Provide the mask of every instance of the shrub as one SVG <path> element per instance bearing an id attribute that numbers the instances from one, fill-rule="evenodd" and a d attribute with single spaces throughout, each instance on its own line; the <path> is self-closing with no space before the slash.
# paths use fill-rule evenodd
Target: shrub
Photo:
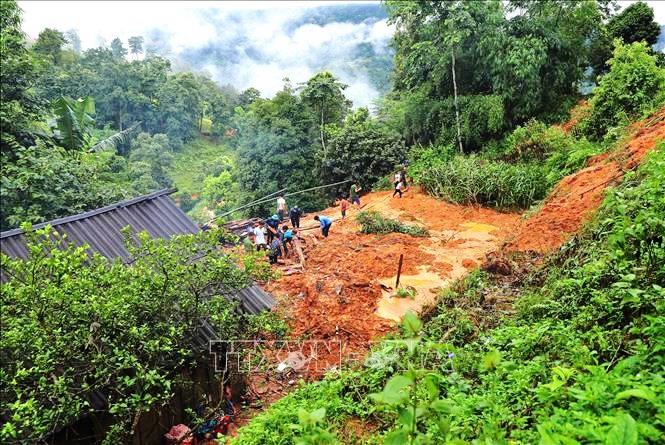
<path id="1" fill-rule="evenodd" d="M 591 137 L 595 139 L 601 139 L 611 127 L 623 125 L 665 104 L 665 69 L 657 65 L 656 57 L 652 56 L 646 42 L 636 42 L 629 45 L 622 44 L 619 40 L 615 40 L 615 48 L 613 58 L 608 61 L 611 68 L 609 73 L 601 77 L 590 101 L 592 108 L 591 114 L 587 120 L 581 122 L 582 129 Z"/>
<path id="2" fill-rule="evenodd" d="M 521 164 L 513 165 L 503 162 L 486 161 L 474 155 L 466 157 L 458 156 L 447 162 L 442 162 L 429 168 L 421 175 L 420 183 L 427 193 L 457 203 L 489 205 L 500 209 L 527 208 L 545 197 L 548 187 L 545 177 L 547 172 L 544 167 L 532 164 Z"/>
<path id="3" fill-rule="evenodd" d="M 357 214 L 356 217 L 357 222 L 361 225 L 361 232 L 367 234 L 375 233 L 376 234 L 401 233 L 414 236 L 423 237 L 429 236 L 429 232 L 425 229 L 419 226 L 407 225 L 399 222 L 399 221 L 387 218 L 375 211 L 365 211 Z"/>

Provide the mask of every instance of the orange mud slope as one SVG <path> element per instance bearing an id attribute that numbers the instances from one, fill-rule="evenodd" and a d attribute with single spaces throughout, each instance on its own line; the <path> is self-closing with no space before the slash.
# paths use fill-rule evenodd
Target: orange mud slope
<path id="1" fill-rule="evenodd" d="M 323 239 L 313 214 L 301 220 L 301 232 L 305 239 L 306 268 L 303 272 L 293 255 L 280 265 L 283 276 L 266 284 L 265 288 L 273 294 L 287 314 L 294 338 L 340 341 L 342 350 L 325 350 L 308 366 L 310 374 L 320 373 L 339 356 L 363 356 L 369 341 L 383 336 L 391 330 L 408 309 L 418 312 L 425 306 L 433 303 L 438 290 L 466 274 L 467 270 L 482 263 L 487 253 L 497 249 L 519 220 L 520 214 L 503 214 L 492 210 L 449 204 L 426 195 L 416 187 L 410 187 L 401 199 L 391 197 L 392 191 L 371 193 L 362 197 L 362 208 L 350 208 L 345 220 L 341 220 L 339 207 L 320 212 L 334 220 L 328 239 Z M 354 216 L 361 210 L 377 210 L 385 216 L 407 223 L 427 227 L 431 237 L 420 238 L 394 233 L 381 236 L 360 234 Z M 410 290 L 414 298 L 396 296 L 395 283 L 400 253 L 403 257 L 400 286 Z"/>
<path id="2" fill-rule="evenodd" d="M 391 197 L 392 191 L 375 192 L 362 197 L 362 208 L 351 207 L 343 221 L 338 206 L 320 212 L 334 220 L 328 239 L 322 238 L 313 214 L 300 221 L 307 267 L 301 269 L 294 254 L 277 266 L 284 274 L 264 287 L 275 296 L 288 318 L 294 339 L 329 340 L 340 342 L 340 348 L 323 351 L 307 364 L 309 372 L 318 375 L 341 357 L 354 353 L 362 356 L 368 342 L 389 333 L 408 309 L 418 313 L 424 308 L 435 303 L 437 291 L 484 262 L 487 254 L 503 248 L 507 251 L 531 251 L 546 253 L 557 249 L 580 227 L 602 201 L 605 187 L 619 181 L 624 172 L 638 165 L 648 151 L 654 149 L 657 140 L 665 138 L 665 108 L 649 119 L 631 126 L 629 136 L 620 148 L 609 155 L 601 155 L 590 160 L 587 167 L 561 181 L 546 200 L 538 212 L 526 220 L 516 213 L 502 213 L 479 207 L 455 205 L 428 196 L 416 187 L 408 188 L 401 199 Z M 375 210 L 390 218 L 428 228 L 430 237 L 420 238 L 394 233 L 382 236 L 361 234 L 353 216 L 361 210 Z M 400 286 L 413 297 L 398 297 L 395 284 L 400 253 L 403 257 Z"/>
<path id="3" fill-rule="evenodd" d="M 541 253 L 546 253 L 557 249 L 590 218 L 603 200 L 605 188 L 619 182 L 625 172 L 636 167 L 641 162 L 648 151 L 655 149 L 657 141 L 665 139 L 665 107 L 647 119 L 637 123 L 629 128 L 629 134 L 622 143 L 624 147 L 608 155 L 604 154 L 590 159 L 587 167 L 566 177 L 556 186 L 537 213 L 523 222 L 513 237 L 508 238 L 505 248 L 510 251 L 535 251 Z"/>

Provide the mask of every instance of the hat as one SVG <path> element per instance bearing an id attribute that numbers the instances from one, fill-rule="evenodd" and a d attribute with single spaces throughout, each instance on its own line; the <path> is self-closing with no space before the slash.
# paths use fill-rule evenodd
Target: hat
<path id="1" fill-rule="evenodd" d="M 279 218 L 277 214 L 273 214 L 275 215 L 272 215 L 272 219 L 275 220 L 279 220 Z"/>

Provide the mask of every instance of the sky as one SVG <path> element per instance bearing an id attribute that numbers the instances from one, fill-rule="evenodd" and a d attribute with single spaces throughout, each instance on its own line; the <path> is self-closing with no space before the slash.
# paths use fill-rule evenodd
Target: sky
<path id="1" fill-rule="evenodd" d="M 109 44 L 117 36 L 127 45 L 130 36 L 144 36 L 146 43 L 152 42 L 168 49 L 167 58 L 177 58 L 181 55 L 201 54 L 212 60 L 201 68 L 220 84 L 230 84 L 240 90 L 255 86 L 265 97 L 271 97 L 282 88 L 286 76 L 295 85 L 311 78 L 322 64 L 350 87 L 344 93 L 357 106 L 367 106 L 380 95 L 365 77 L 336 63 L 358 43 L 369 43 L 377 52 L 386 51 L 393 30 L 384 19 L 373 23 L 333 23 L 323 26 L 309 24 L 287 31 L 287 25 L 309 8 L 325 5 L 348 3 L 348 1 L 56 1 L 18 1 L 23 12 L 23 31 L 34 40 L 45 27 L 54 28 L 64 32 L 75 28 L 80 38 L 83 50 Z M 654 9 L 655 21 L 665 25 L 665 1 L 646 1 Z M 221 67 L 213 60 L 220 60 L 226 55 L 235 62 L 231 66 Z M 634 2 L 618 1 L 621 9 Z M 232 41 L 234 49 L 230 54 L 223 46 L 229 47 Z M 175 65 L 186 70 L 189 66 Z"/>

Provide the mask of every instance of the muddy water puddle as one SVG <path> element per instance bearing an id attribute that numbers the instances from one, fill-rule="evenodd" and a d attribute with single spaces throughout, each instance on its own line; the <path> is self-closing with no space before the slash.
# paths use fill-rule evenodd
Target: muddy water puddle
<path id="1" fill-rule="evenodd" d="M 378 280 L 383 285 L 391 290 L 382 290 L 382 296 L 377 304 L 376 315 L 389 320 L 400 321 L 406 312 L 410 310 L 418 315 L 425 306 L 434 304 L 439 290 L 448 286 L 454 281 L 466 275 L 468 268 L 481 263 L 486 253 L 496 248 L 499 240 L 490 233 L 499 228 L 488 224 L 470 222 L 460 224 L 460 230 L 432 232 L 428 243 L 422 243 L 420 248 L 425 253 L 434 255 L 437 263 L 444 263 L 451 266 L 446 272 L 432 271 L 432 265 L 427 264 L 416 267 L 419 273 L 412 275 L 401 275 L 399 287 L 410 291 L 413 295 L 402 297 L 397 296 L 396 281 L 397 276 Z"/>

